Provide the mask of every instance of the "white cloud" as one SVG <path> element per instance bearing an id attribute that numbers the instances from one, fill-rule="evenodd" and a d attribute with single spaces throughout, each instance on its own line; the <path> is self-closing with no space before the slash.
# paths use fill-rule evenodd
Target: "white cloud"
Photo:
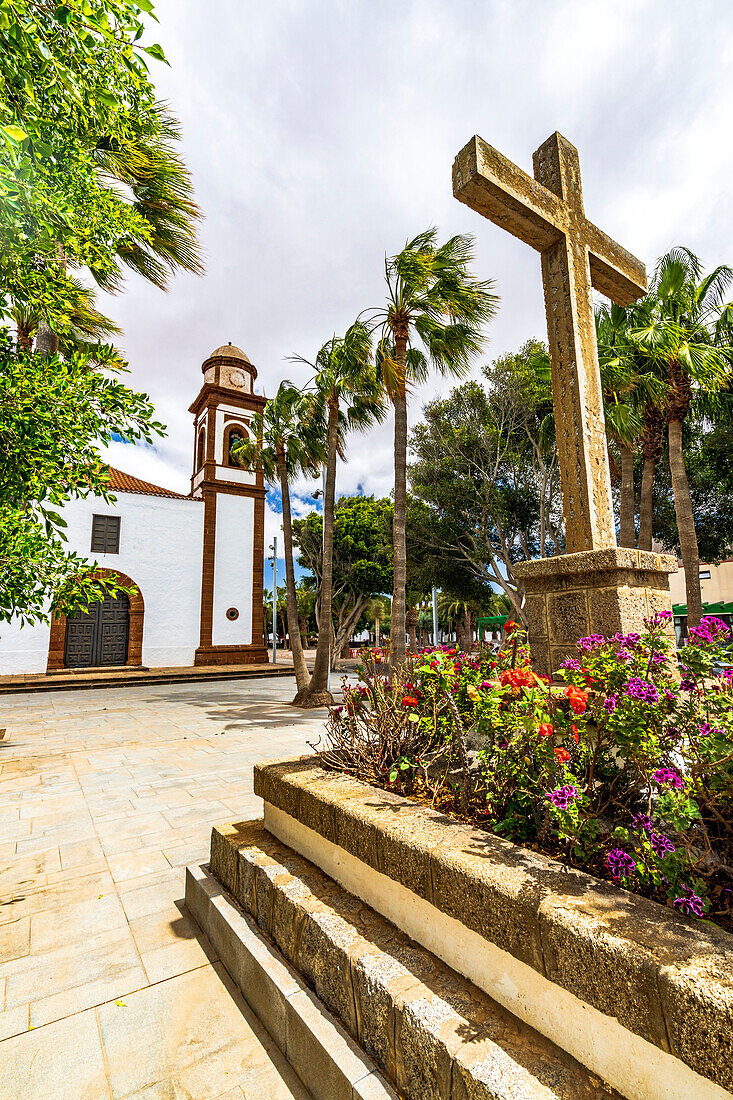
<path id="1" fill-rule="evenodd" d="M 208 273 L 201 279 L 178 275 L 166 296 L 132 276 L 125 294 L 106 303 L 123 330 L 134 383 L 151 394 L 170 434 L 154 451 L 114 450 L 118 466 L 173 488 L 188 486 L 193 443 L 188 405 L 200 387 L 200 365 L 212 348 L 230 339 L 244 348 L 259 368 L 259 388 L 271 394 L 282 377 L 305 382 L 307 371 L 286 361 L 294 351 L 310 357 L 333 332 L 341 332 L 360 310 L 383 301 L 383 257 L 425 226 L 436 223 L 443 234 L 469 231 L 476 235 L 476 271 L 496 279 L 502 309 L 489 330 L 488 359 L 546 332 L 538 255 L 452 199 L 452 158 L 475 131 L 531 172 L 532 152 L 555 129 L 579 147 L 588 216 L 649 265 L 672 243 L 687 243 L 708 265 L 733 260 L 733 223 L 729 193 L 733 152 L 728 133 L 733 101 L 730 73 L 733 8 L 710 0 L 542 0 L 404 0 L 293 0 L 246 6 L 235 0 L 158 0 L 159 37 L 172 64 L 153 68 L 159 89 L 183 123 L 185 153 L 206 218 L 201 228 Z M 349 441 L 348 462 L 338 470 L 338 491 L 388 494 L 392 487 L 392 417 L 382 427 Z M 411 405 L 413 422 L 425 401 L 451 384 L 432 379 Z M 310 487 L 300 486 L 299 511 L 307 510 Z M 279 521 L 268 511 L 269 539 Z"/>

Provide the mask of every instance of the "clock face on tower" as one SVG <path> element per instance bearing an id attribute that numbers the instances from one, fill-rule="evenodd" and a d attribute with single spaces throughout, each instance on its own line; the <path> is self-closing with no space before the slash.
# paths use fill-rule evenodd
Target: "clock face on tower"
<path id="1" fill-rule="evenodd" d="M 247 389 L 247 377 L 245 373 L 235 368 L 235 369 L 228 369 L 228 381 L 231 386 L 238 389 Z"/>

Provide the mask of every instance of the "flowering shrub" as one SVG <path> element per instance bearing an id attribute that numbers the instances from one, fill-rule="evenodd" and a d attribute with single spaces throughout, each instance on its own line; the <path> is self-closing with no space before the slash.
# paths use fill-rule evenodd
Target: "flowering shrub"
<path id="1" fill-rule="evenodd" d="M 646 622 L 644 632 L 582 638 L 562 669 L 563 684 L 535 674 L 520 628 L 510 629 L 502 651 L 461 654 L 447 647 L 426 651 L 389 677 L 377 671 L 378 665 L 365 658 L 358 687 L 344 685 L 344 705 L 330 711 L 323 763 L 457 813 L 498 834 L 543 851 L 622 886 L 667 904 L 688 917 L 706 916 L 733 930 L 733 672 L 715 673 L 723 665 L 731 631 L 720 619 L 705 618 L 675 658 L 666 613 Z"/>

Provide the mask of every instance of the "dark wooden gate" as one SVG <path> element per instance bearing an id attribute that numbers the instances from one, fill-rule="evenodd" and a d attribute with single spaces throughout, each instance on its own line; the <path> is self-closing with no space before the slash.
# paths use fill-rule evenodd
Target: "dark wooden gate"
<path id="1" fill-rule="evenodd" d="M 89 605 L 72 616 L 67 616 L 64 661 L 65 667 L 72 668 L 125 665 L 127 661 L 129 628 L 129 598 L 123 594 L 115 599 L 107 599 Z"/>

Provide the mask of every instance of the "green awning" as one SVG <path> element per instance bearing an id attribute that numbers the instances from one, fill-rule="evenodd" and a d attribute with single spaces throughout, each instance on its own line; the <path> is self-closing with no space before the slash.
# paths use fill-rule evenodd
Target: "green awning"
<path id="1" fill-rule="evenodd" d="M 733 602 L 718 602 L 714 603 L 702 603 L 702 610 L 704 615 L 733 615 Z M 677 604 L 673 606 L 673 614 L 679 617 L 687 615 L 687 604 Z"/>

